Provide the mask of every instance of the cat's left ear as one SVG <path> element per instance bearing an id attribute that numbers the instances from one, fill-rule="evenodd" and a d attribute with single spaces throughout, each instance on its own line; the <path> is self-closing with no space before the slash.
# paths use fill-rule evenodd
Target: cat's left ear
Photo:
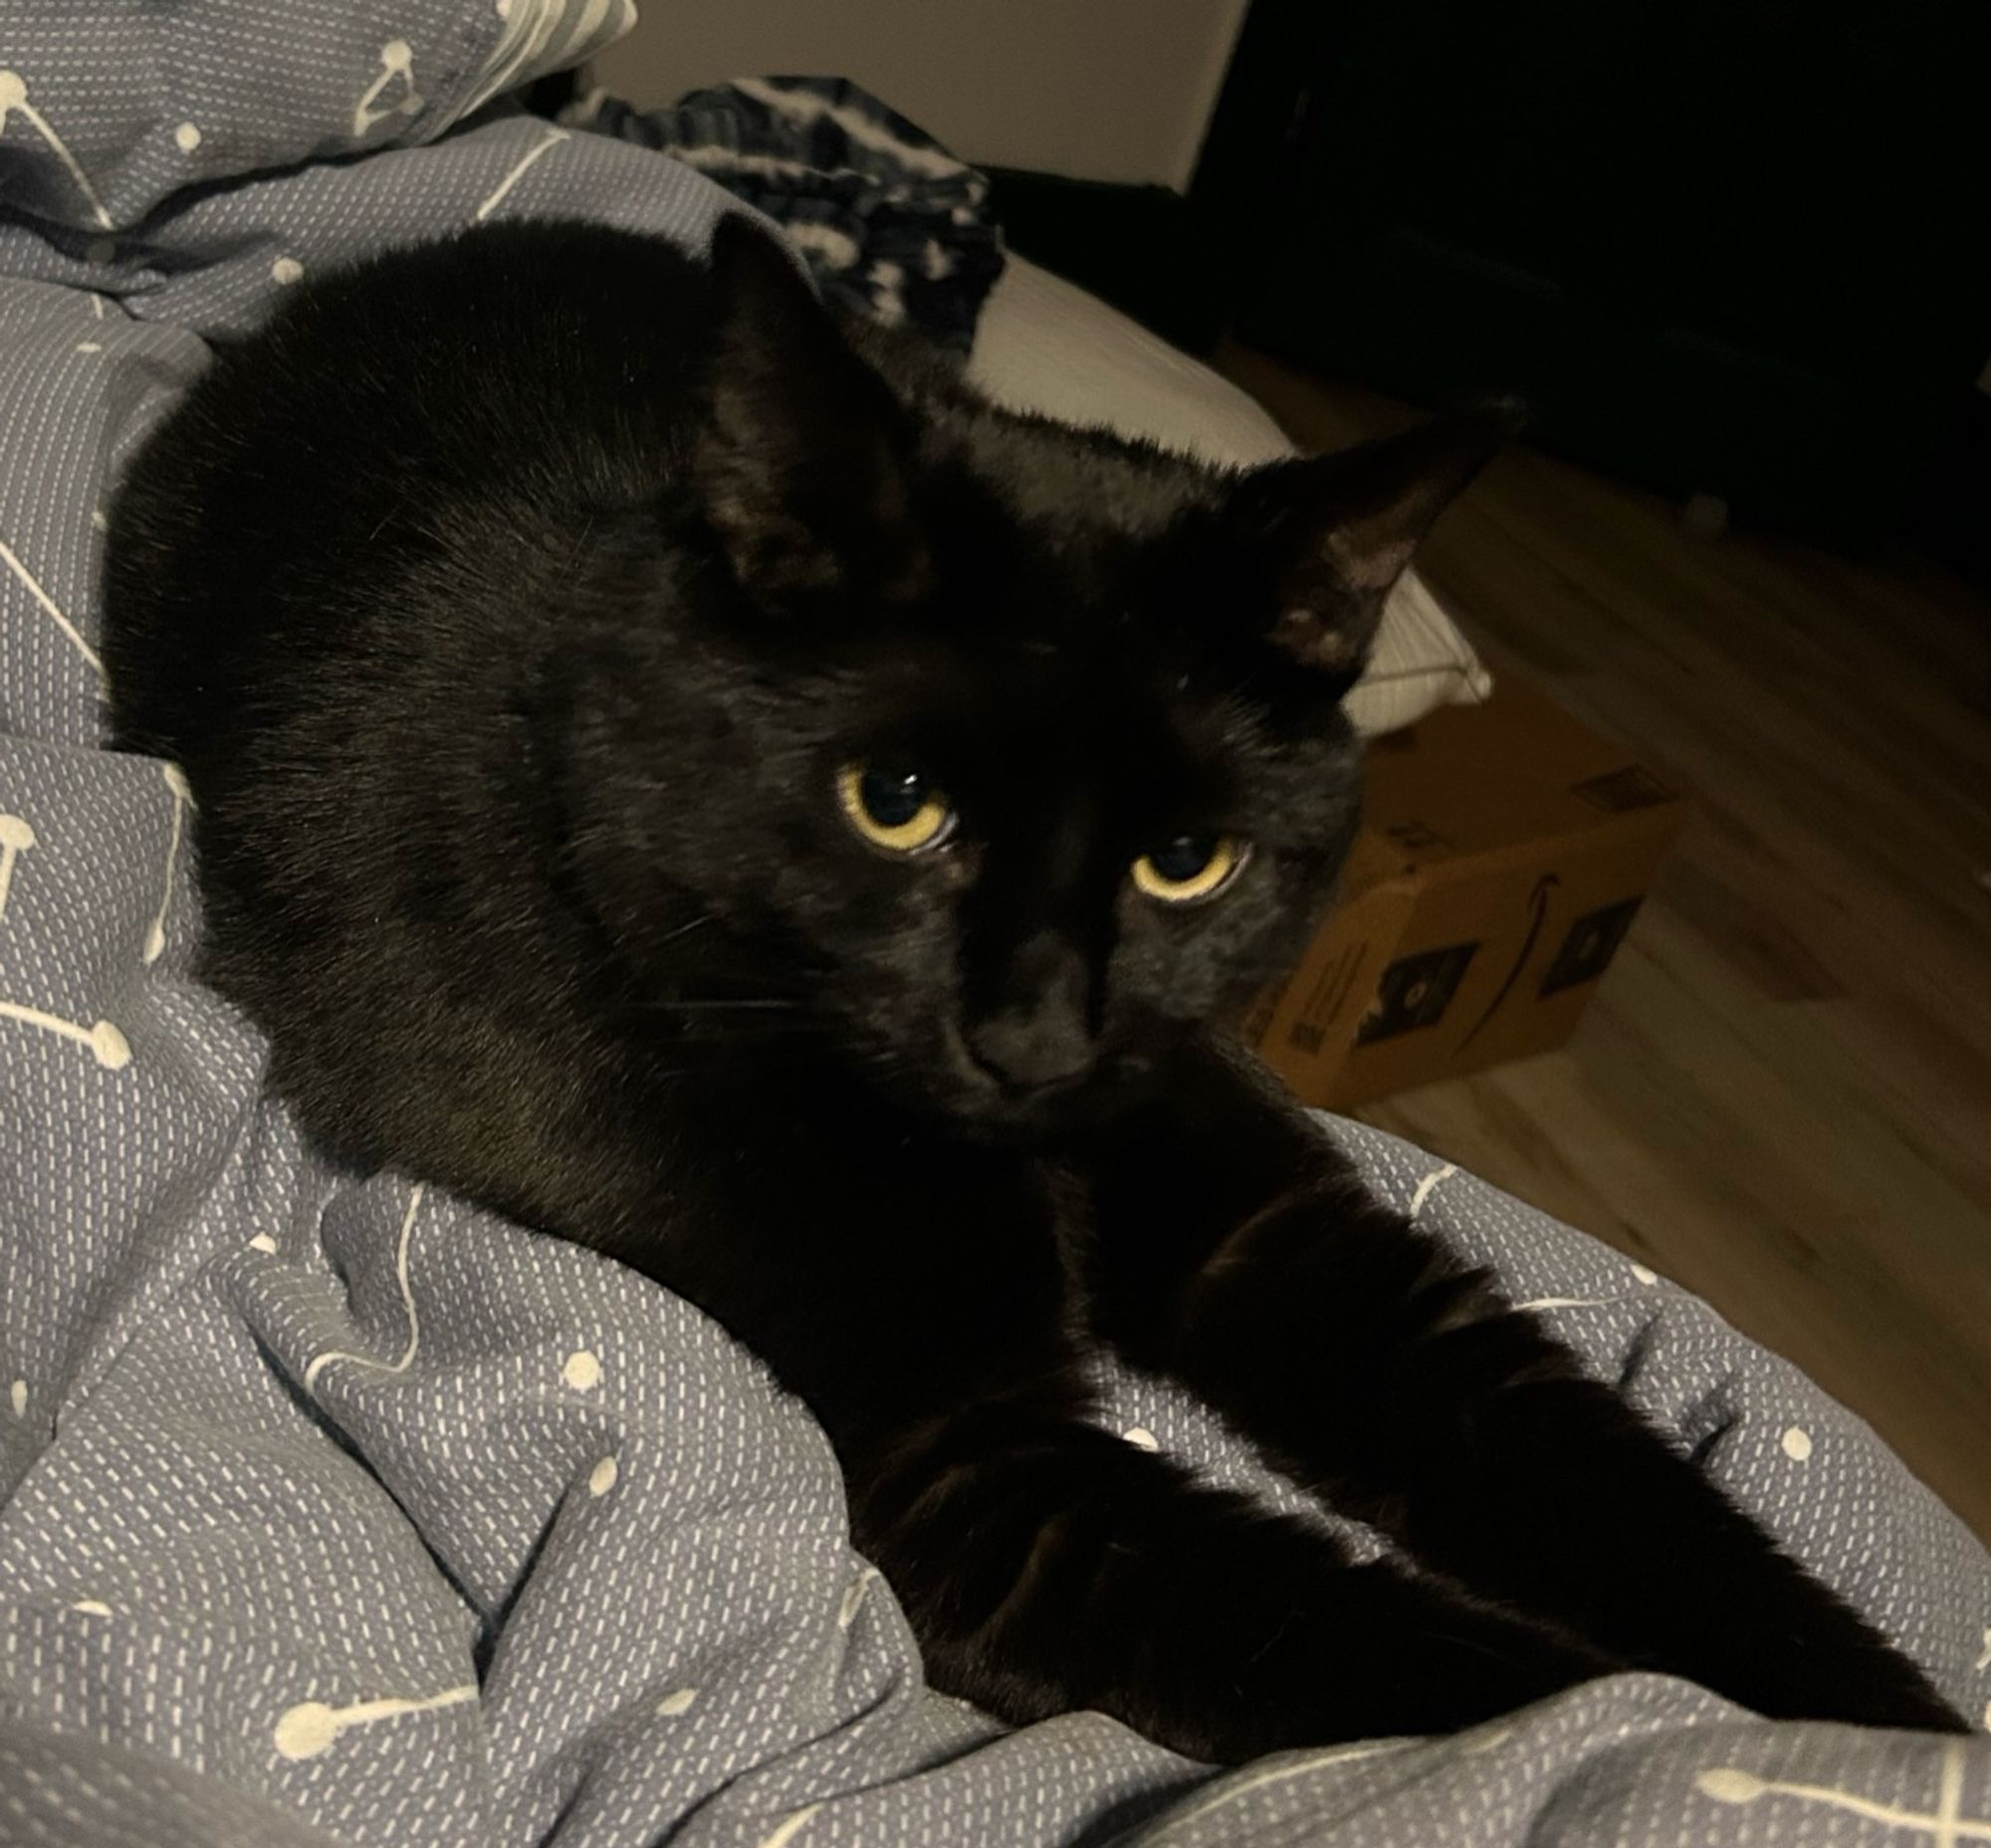
<path id="1" fill-rule="evenodd" d="M 1438 517 L 1521 426 L 1526 414 L 1518 401 L 1504 399 L 1323 457 L 1270 464 L 1243 477 L 1231 492 L 1227 513 L 1236 532 L 1271 565 L 1276 601 L 1269 641 L 1299 662 L 1351 686 L 1368 660 L 1386 598 Z"/>
<path id="2" fill-rule="evenodd" d="M 908 486 L 912 446 L 906 416 L 882 378 L 857 355 L 784 249 L 742 216 L 728 215 L 715 230 L 711 256 L 715 325 L 703 388 L 706 415 L 693 443 L 692 470 L 704 512 L 742 585 L 766 606 L 790 608 L 824 594 L 854 594 L 885 602 L 919 593 L 927 569 L 926 548 L 912 518 Z"/>

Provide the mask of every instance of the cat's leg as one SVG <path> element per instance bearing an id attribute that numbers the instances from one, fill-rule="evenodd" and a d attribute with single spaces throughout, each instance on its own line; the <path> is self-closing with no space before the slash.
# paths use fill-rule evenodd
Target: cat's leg
<path id="1" fill-rule="evenodd" d="M 1095 1323 L 1137 1363 L 1184 1378 L 1281 1467 L 1336 1505 L 1386 1527 L 1420 1559 L 1488 1595 L 1566 1625 L 1611 1655 L 1684 1675 L 1767 1714 L 1951 1729 L 1959 1724 L 1918 1673 L 1844 1602 L 1810 1577 L 1529 1314 L 1510 1308 L 1489 1281 L 1368 1194 L 1316 1128 L 1239 1054 L 1203 1046 L 1186 1052 L 1148 1108 L 1086 1153 L 1095 1225 Z"/>
<path id="2" fill-rule="evenodd" d="M 1353 1564 L 1340 1540 L 1310 1523 L 1262 1511 L 1241 1497 L 1195 1484 L 1183 1469 L 1074 1416 L 1069 1392 L 1038 1387 L 936 1415 L 906 1430 L 889 1452 L 851 1473 L 853 1536 L 894 1587 L 920 1639 L 932 1683 L 1017 1724 L 1080 1708 L 1107 1712 L 1155 1740 L 1202 1759 L 1237 1762 L 1277 1748 L 1369 1736 L 1448 1731 L 1493 1717 L 1607 1669 L 1580 1647 L 1387 1561 Z"/>
<path id="3" fill-rule="evenodd" d="M 860 1123 L 824 1136 L 781 1112 L 765 1111 L 743 1121 L 762 1142 L 716 1165 L 705 1202 L 681 1195 L 672 1241 L 646 1254 L 650 1269 L 745 1338 L 813 1409 L 844 1467 L 855 1543 L 881 1570 L 909 1614 L 935 1684 L 1018 1724 L 1089 1706 L 1195 1756 L 1233 1761 L 1286 1745 L 1464 1726 L 1602 1671 L 1587 1648 L 1395 1564 L 1354 1564 L 1341 1541 L 1311 1522 L 1269 1515 L 1097 1427 L 1078 1343 L 1060 1196 L 1047 1172 L 1024 1156 L 872 1138 Z"/>

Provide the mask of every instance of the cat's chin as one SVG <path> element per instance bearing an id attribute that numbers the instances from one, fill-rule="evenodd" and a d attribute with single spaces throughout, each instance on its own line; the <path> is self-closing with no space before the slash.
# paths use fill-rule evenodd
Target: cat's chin
<path id="1" fill-rule="evenodd" d="M 1013 1097 L 998 1091 L 985 1099 L 957 1100 L 942 1109 L 949 1125 L 963 1140 L 995 1146 L 1024 1148 L 1048 1145 L 1113 1115 L 1117 1107 L 1110 1088 L 1078 1081 Z"/>

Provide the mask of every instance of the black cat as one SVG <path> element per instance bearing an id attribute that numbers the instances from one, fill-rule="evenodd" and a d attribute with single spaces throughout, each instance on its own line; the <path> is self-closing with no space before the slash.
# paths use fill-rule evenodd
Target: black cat
<path id="1" fill-rule="evenodd" d="M 1912 1666 L 1800 1569 L 1531 1319 L 1363 1190 L 1309 1121 L 1212 1028 L 1288 958 L 1327 897 L 1357 815 L 1358 746 L 1339 708 L 1415 540 L 1507 433 L 1491 411 L 1330 457 L 1228 475 L 1111 436 L 991 409 L 948 364 L 874 331 L 839 331 L 774 245 L 734 220 L 704 268 L 655 241 L 569 224 L 499 226 L 303 287 L 262 334 L 222 355 L 134 463 L 111 526 L 106 650 L 118 740 L 180 762 L 196 797 L 208 976 L 272 1037 L 274 1081 L 315 1135 L 360 1164 L 390 1163 L 643 1270 L 719 1317 L 812 1407 L 843 1461 L 855 1539 L 904 1601 L 936 1683 L 1013 1722 L 1093 1706 L 1197 1757 L 1462 1726 L 1624 1664 L 1674 1670 L 1768 1713 L 1948 1729 L 1959 1724 Z M 1189 1384 L 1304 1487 L 1393 1534 L 1416 1563 L 1352 1564 L 1337 1540 L 1209 1487 L 1092 1424 L 1085 1359 L 1097 1342 Z"/>

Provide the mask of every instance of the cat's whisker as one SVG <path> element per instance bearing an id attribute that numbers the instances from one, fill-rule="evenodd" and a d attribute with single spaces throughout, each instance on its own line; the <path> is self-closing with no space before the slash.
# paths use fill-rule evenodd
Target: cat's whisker
<path id="1" fill-rule="evenodd" d="M 659 947 L 678 941 L 705 926 L 715 921 L 717 913 L 706 913 L 670 931 L 657 942 Z"/>

